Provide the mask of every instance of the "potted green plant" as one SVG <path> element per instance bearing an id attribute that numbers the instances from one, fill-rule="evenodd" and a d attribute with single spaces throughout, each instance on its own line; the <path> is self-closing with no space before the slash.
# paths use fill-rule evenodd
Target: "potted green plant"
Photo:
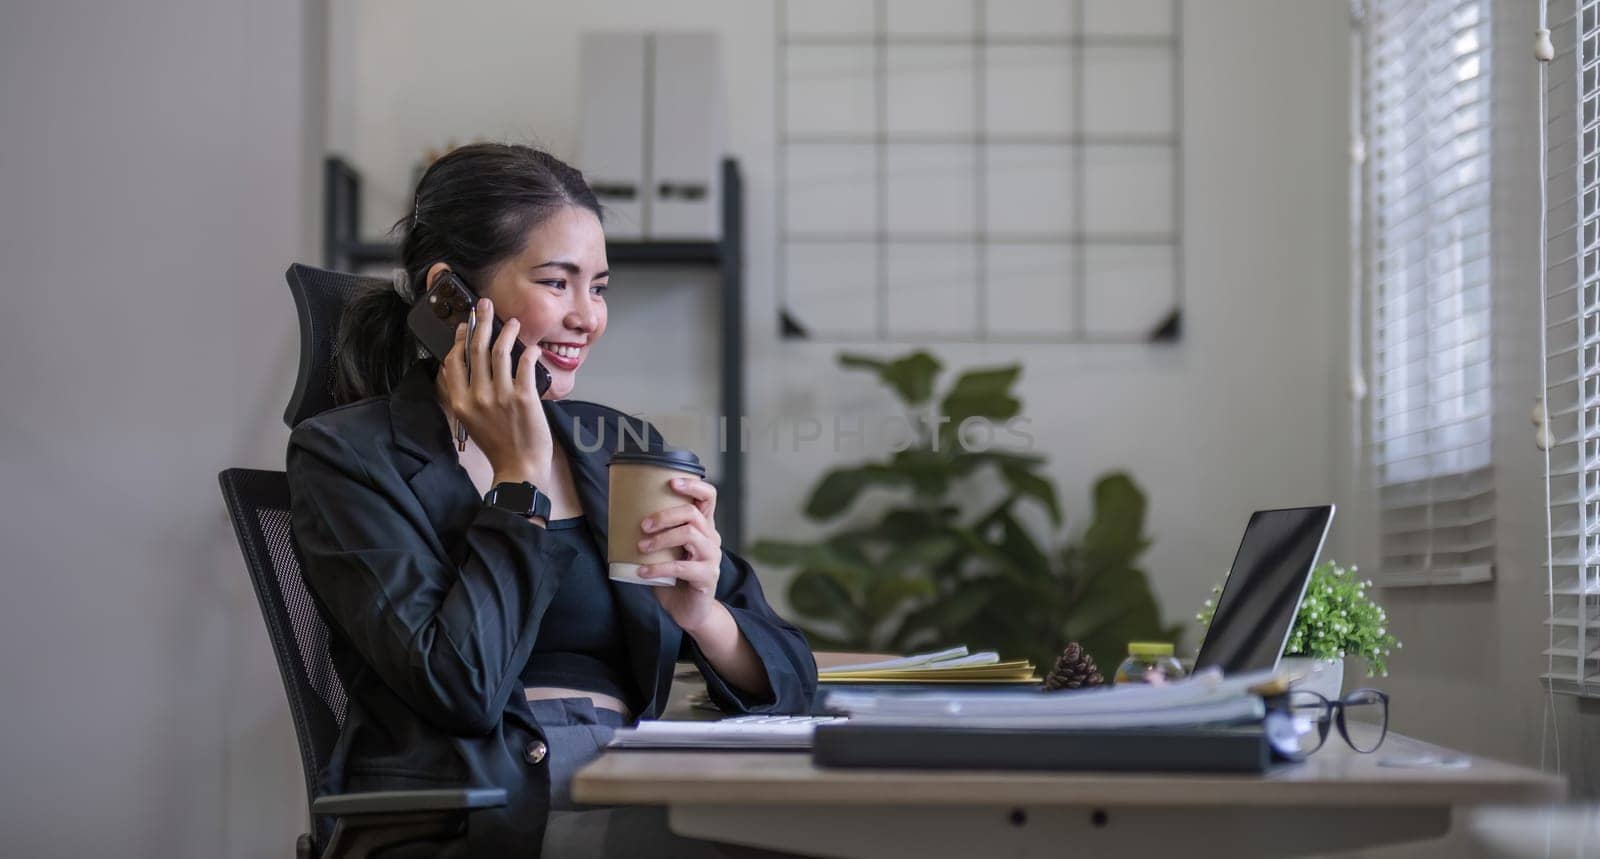
<path id="1" fill-rule="evenodd" d="M 961 443 L 961 428 L 969 419 L 1000 424 L 1019 418 L 1023 404 L 1011 391 L 1022 369 L 1017 365 L 966 370 L 940 393 L 938 359 L 920 350 L 892 360 L 845 354 L 838 359 L 845 368 L 871 371 L 898 396 L 915 435 L 907 446 L 881 459 L 832 469 L 814 486 L 803 512 L 814 521 L 837 523 L 831 533 L 816 541 L 763 540 L 751 547 L 750 556 L 767 564 L 796 569 L 789 590 L 790 605 L 808 621 L 803 627 L 815 648 L 903 651 L 958 644 L 1028 659 L 1046 669 L 1069 641 L 1076 641 L 1102 664 L 1116 664 L 1130 639 L 1177 640 L 1181 625 L 1166 625 L 1138 560 L 1151 542 L 1144 532 L 1146 499 L 1129 475 L 1111 472 L 1095 483 L 1092 516 L 1074 540 L 1056 545 L 1031 533 L 1025 511 L 1059 529 L 1065 522 L 1054 484 L 1043 471 L 1044 458 L 1026 450 L 972 449 Z M 889 505 L 868 516 L 858 511 L 862 496 L 873 490 Z"/>
<path id="2" fill-rule="evenodd" d="M 1387 658 L 1402 644 L 1387 628 L 1387 613 L 1371 597 L 1372 582 L 1357 577 L 1358 567 L 1345 568 L 1330 559 L 1314 569 L 1289 636 L 1281 666 L 1292 675 L 1296 687 L 1318 692 L 1331 700 L 1342 695 L 1345 661 L 1358 656 L 1365 662 L 1368 677 L 1387 676 Z M 1195 618 L 1204 627 L 1210 625 L 1222 587 L 1218 585 Z"/>

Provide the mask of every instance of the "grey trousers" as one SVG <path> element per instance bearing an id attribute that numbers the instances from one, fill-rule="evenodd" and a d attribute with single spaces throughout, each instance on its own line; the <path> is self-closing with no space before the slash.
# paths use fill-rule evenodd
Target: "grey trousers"
<path id="1" fill-rule="evenodd" d="M 576 771 L 599 755 L 615 729 L 626 724 L 621 714 L 605 708 L 596 708 L 588 698 L 566 698 L 529 701 L 533 714 L 546 735 L 552 790 L 549 817 L 540 855 L 549 859 L 610 859 L 615 856 L 630 859 L 725 857 L 744 854 L 740 852 L 725 852 L 714 843 L 677 836 L 668 829 L 665 807 L 577 805 L 570 799 L 570 783 Z"/>

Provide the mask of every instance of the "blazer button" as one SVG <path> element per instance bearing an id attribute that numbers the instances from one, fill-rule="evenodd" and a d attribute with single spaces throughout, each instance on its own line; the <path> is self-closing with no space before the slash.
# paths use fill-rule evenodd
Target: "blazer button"
<path id="1" fill-rule="evenodd" d="M 525 750 L 525 758 L 527 762 L 533 765 L 538 765 L 546 758 L 548 751 L 547 745 L 542 741 L 534 741 L 527 746 Z"/>

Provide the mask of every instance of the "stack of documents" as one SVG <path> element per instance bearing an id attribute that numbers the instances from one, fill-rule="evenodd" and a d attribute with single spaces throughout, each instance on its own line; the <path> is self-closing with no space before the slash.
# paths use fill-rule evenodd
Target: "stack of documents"
<path id="1" fill-rule="evenodd" d="M 1135 685 L 1064 692 L 1005 690 L 909 691 L 905 689 L 827 691 L 825 706 L 842 716 L 743 716 L 714 721 L 646 721 L 615 731 L 611 748 L 803 750 L 830 744 L 819 762 L 839 766 L 1011 766 L 1026 758 L 1034 768 L 1181 769 L 1259 771 L 1268 759 L 1259 725 L 1266 711 L 1259 691 L 1277 676 L 1271 670 L 1225 678 L 1212 669 L 1164 686 Z M 1216 730 L 1219 725 L 1256 724 L 1254 732 Z M 1173 732 L 1205 725 L 1209 730 L 1195 735 Z M 929 751 L 934 746 L 959 750 L 940 755 Z M 1057 746 L 1040 745 L 1055 737 Z"/>
<path id="2" fill-rule="evenodd" d="M 884 660 L 826 667 L 818 670 L 818 680 L 824 689 L 836 684 L 856 687 L 911 688 L 940 688 L 949 685 L 983 687 L 991 690 L 1041 684 L 1033 665 L 1026 660 L 1002 660 L 997 653 L 990 651 L 969 654 L 965 646 Z M 705 691 L 697 691 L 689 696 L 689 705 L 695 709 L 716 712 L 720 710 Z M 676 676 L 678 680 L 698 681 L 698 670 L 692 668 Z M 815 708 L 814 713 L 824 712 Z"/>
<path id="3" fill-rule="evenodd" d="M 1022 684 L 1038 682 L 1034 665 L 1027 660 L 1002 660 L 996 652 L 990 651 L 969 654 L 965 646 L 874 662 L 836 666 L 819 670 L 818 681 L 825 684 Z"/>
<path id="4" fill-rule="evenodd" d="M 896 692 L 839 690 L 826 692 L 825 707 L 831 712 L 847 714 L 855 724 L 885 724 L 942 727 L 1058 730 L 1135 728 L 1261 721 L 1265 713 L 1264 701 L 1254 690 L 1275 677 L 1273 670 L 1224 677 L 1214 669 L 1162 686 L 1138 684 L 1049 693 L 1035 691 L 975 692 L 953 691 L 929 692 Z"/>

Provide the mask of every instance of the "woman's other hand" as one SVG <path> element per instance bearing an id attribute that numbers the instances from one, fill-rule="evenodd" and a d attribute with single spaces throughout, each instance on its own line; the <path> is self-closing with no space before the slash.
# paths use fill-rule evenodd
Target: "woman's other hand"
<path id="1" fill-rule="evenodd" d="M 717 491 L 711 483 L 699 478 L 684 477 L 670 480 L 671 489 L 688 499 L 689 503 L 668 508 L 645 518 L 640 524 L 645 535 L 639 542 L 640 552 L 679 547 L 683 556 L 680 560 L 641 566 L 637 573 L 641 577 L 672 577 L 678 580 L 674 586 L 652 588 L 662 606 L 682 629 L 693 634 L 710 618 L 717 605 L 716 588 L 720 575 L 722 541 L 714 522 Z"/>
<path id="2" fill-rule="evenodd" d="M 497 341 L 490 343 L 495 312 L 491 300 L 480 299 L 475 312 L 479 322 L 469 338 L 466 324 L 458 326 L 455 343 L 446 357 L 437 381 L 441 402 L 445 403 L 455 418 L 461 422 L 494 469 L 496 483 L 525 481 L 544 486 L 549 475 L 554 445 L 537 389 L 531 363 L 534 359 L 532 352 L 525 353 L 514 378 L 509 354 L 522 326 L 516 317 L 505 322 Z M 470 352 L 470 379 L 466 358 Z"/>

